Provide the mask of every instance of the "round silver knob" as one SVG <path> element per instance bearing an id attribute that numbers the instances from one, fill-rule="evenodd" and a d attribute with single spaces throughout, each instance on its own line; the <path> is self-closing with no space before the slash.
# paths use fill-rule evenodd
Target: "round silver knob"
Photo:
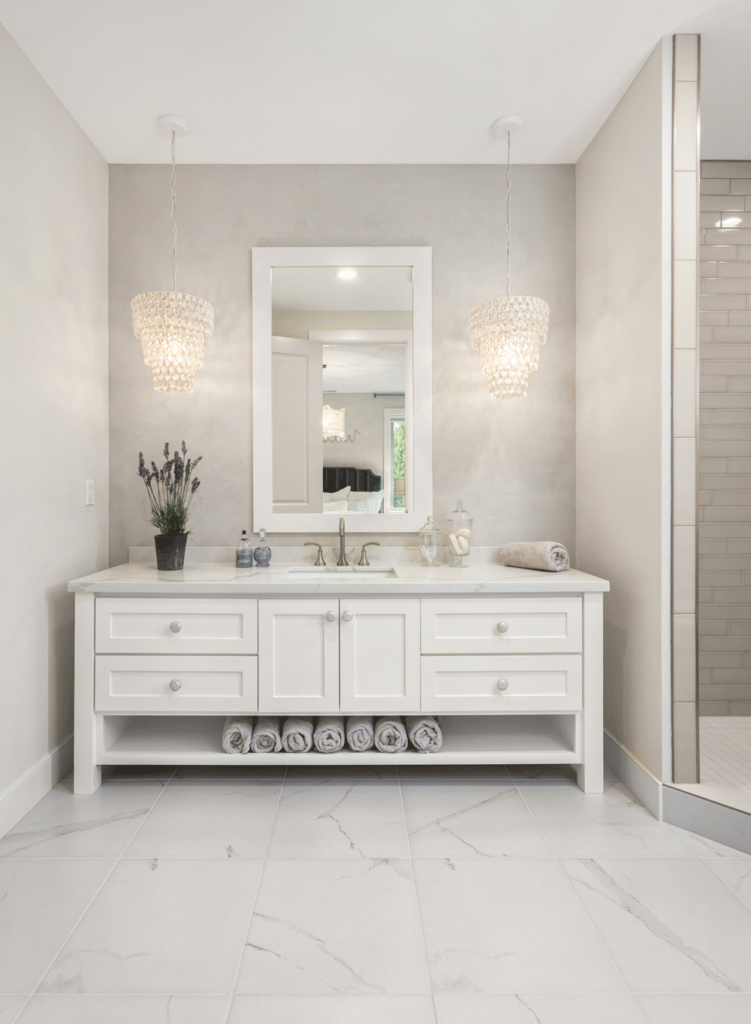
<path id="1" fill-rule="evenodd" d="M 337 617 L 336 612 L 330 610 L 325 613 L 325 617 L 326 621 L 331 622 L 336 621 Z"/>
<path id="2" fill-rule="evenodd" d="M 496 684 L 496 688 L 500 693 L 508 689 L 509 684 L 507 679 L 499 679 Z"/>
<path id="3" fill-rule="evenodd" d="M 178 621 L 173 621 L 170 625 L 170 630 L 174 633 L 179 633 L 182 629 L 182 624 Z"/>
<path id="4" fill-rule="evenodd" d="M 349 622 L 353 620 L 354 616 L 352 612 L 346 609 L 342 614 L 342 621 Z"/>
<path id="5" fill-rule="evenodd" d="M 169 684 L 171 690 L 176 692 L 181 689 L 182 684 L 179 679 L 172 679 Z"/>
<path id="6" fill-rule="evenodd" d="M 508 623 L 504 621 L 500 621 L 497 625 L 498 633 L 504 633 L 508 631 L 509 627 Z"/>

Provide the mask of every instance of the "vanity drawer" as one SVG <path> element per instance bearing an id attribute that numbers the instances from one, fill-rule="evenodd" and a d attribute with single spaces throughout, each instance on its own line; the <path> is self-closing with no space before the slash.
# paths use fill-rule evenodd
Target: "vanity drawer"
<path id="1" fill-rule="evenodd" d="M 257 654 L 257 600 L 178 599 L 99 598 L 96 603 L 95 644 L 97 653 L 114 654 Z"/>
<path id="2" fill-rule="evenodd" d="M 423 654 L 518 654 L 577 653 L 582 651 L 582 614 L 581 599 L 577 597 L 543 599 L 535 598 L 518 598 L 451 600 L 437 600 L 423 599 L 421 603 L 421 649 Z"/>
<path id="3" fill-rule="evenodd" d="M 166 712 L 174 715 L 183 712 L 203 712 L 216 715 L 247 714 L 257 710 L 257 656 L 227 657 L 195 656 L 115 656 L 97 656 L 95 664 L 95 711 Z"/>
<path id="4" fill-rule="evenodd" d="M 582 657 L 575 655 L 512 656 L 422 656 L 421 661 L 421 711 L 430 712 L 576 711 L 582 708 Z"/>

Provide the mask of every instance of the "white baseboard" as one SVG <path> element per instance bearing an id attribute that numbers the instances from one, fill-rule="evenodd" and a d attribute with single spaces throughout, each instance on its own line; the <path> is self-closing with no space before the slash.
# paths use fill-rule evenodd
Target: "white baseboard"
<path id="1" fill-rule="evenodd" d="M 604 735 L 604 762 L 616 775 L 641 801 L 658 820 L 663 821 L 663 786 L 660 780 L 629 751 L 618 742 L 606 729 Z"/>
<path id="2" fill-rule="evenodd" d="M 50 791 L 71 768 L 73 763 L 73 735 L 62 741 L 48 754 L 43 757 L 20 778 L 0 794 L 0 836 L 4 835 Z"/>

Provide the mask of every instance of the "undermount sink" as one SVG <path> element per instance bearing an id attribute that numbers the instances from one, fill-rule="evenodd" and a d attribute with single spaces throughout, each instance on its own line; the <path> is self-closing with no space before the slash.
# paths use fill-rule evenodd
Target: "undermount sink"
<path id="1" fill-rule="evenodd" d="M 325 579 L 344 578 L 349 582 L 354 580 L 363 581 L 397 577 L 394 569 L 390 567 L 330 566 L 325 567 L 307 566 L 290 568 L 284 573 L 285 577 L 297 579 Z"/>

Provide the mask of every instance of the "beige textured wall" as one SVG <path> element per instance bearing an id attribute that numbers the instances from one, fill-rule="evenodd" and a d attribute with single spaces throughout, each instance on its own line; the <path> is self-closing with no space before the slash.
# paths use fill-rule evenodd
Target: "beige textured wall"
<path id="1" fill-rule="evenodd" d="M 0 182 L 0 338 L 3 360 L 0 376 L 0 432 L 3 442 L 3 499 L 0 503 L 0 535 L 3 539 L 4 577 L 0 661 L 0 792 L 11 786 L 71 733 L 73 693 L 73 596 L 66 593 L 69 579 L 106 567 L 108 526 L 107 361 L 107 230 L 108 172 L 104 161 L 9 36 L 0 27 Z M 85 478 L 95 479 L 98 500 L 92 508 L 84 505 Z"/>
<path id="2" fill-rule="evenodd" d="M 112 166 L 110 170 L 111 562 L 125 561 L 129 544 L 150 544 L 153 531 L 146 522 L 146 500 L 135 472 L 138 450 L 154 458 L 167 439 L 174 443 L 184 438 L 192 451 L 205 455 L 191 541 L 198 544 L 231 545 L 251 518 L 250 248 L 265 245 L 431 245 L 434 259 L 434 513 L 441 522 L 460 496 L 474 513 L 477 544 L 497 544 L 516 539 L 555 539 L 574 547 L 574 171 L 572 166 L 520 166 L 513 169 L 513 291 L 545 297 L 552 309 L 550 336 L 526 400 L 501 403 L 491 398 L 468 340 L 467 319 L 471 306 L 501 292 L 504 280 L 503 168 L 482 166 L 178 166 L 178 287 L 210 300 L 215 306 L 216 332 L 192 396 L 155 394 L 131 328 L 130 301 L 136 293 L 170 286 L 169 168 L 165 166 Z M 278 535 L 272 543 L 299 543 L 296 535 Z"/>
<path id="3" fill-rule="evenodd" d="M 576 519 L 578 568 L 610 579 L 612 590 L 605 600 L 605 728 L 657 776 L 663 778 L 670 715 L 664 699 L 670 640 L 669 538 L 670 484 L 669 432 L 670 386 L 670 332 L 666 330 L 664 282 L 671 272 L 665 261 L 664 176 L 669 170 L 670 108 L 665 109 L 665 69 L 671 65 L 671 51 L 659 45 L 577 164 L 577 432 Z"/>

